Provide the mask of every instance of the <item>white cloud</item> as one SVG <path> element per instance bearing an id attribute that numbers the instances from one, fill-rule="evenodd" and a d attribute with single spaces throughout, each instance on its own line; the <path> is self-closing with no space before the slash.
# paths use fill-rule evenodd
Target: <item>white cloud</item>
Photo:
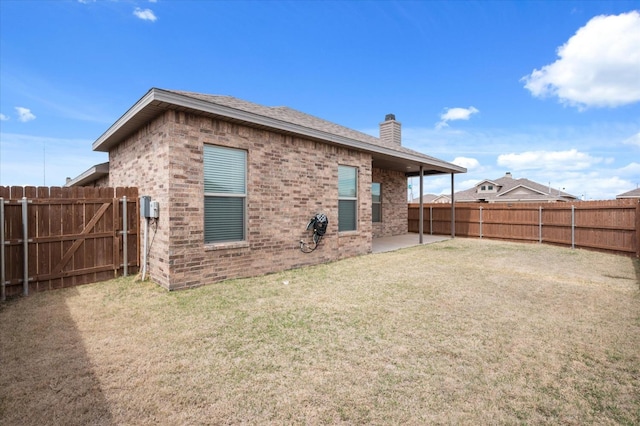
<path id="1" fill-rule="evenodd" d="M 480 176 L 474 179 L 467 179 L 463 181 L 459 182 L 456 182 L 455 187 L 455 192 L 459 191 L 464 190 L 471 188 L 475 186 L 482 180 L 485 178 L 492 178 L 496 176 L 488 176 L 480 177 Z M 449 187 L 448 192 L 450 192 L 450 188 Z"/>
<path id="2" fill-rule="evenodd" d="M 621 175 L 625 177 L 629 177 L 640 178 L 640 163 L 634 162 L 631 163 L 619 169 L 618 171 Z"/>
<path id="3" fill-rule="evenodd" d="M 451 162 L 454 164 L 465 168 L 469 171 L 475 169 L 477 169 L 480 165 L 479 161 L 478 160 L 474 158 L 462 157 L 457 157 Z"/>
<path id="4" fill-rule="evenodd" d="M 453 120 L 468 120 L 471 114 L 479 112 L 475 107 L 471 106 L 470 108 L 451 108 L 447 110 L 447 112 L 441 115 L 441 119 L 446 121 Z"/>
<path id="5" fill-rule="evenodd" d="M 603 159 L 598 157 L 593 157 L 589 154 L 580 152 L 574 149 L 563 151 L 532 151 L 499 155 L 497 159 L 497 164 L 517 171 L 522 170 L 546 170 L 553 172 L 588 169 L 594 165 L 603 161 Z"/>
<path id="6" fill-rule="evenodd" d="M 0 114 L 0 121 L 8 121 L 9 119 L 9 117 L 1 113 Z"/>
<path id="7" fill-rule="evenodd" d="M 469 189 L 482 180 L 500 178 L 508 171 L 512 172 L 514 178 L 525 178 L 556 189 L 565 188 L 566 192 L 579 196 L 585 194 L 587 199 L 613 199 L 617 194 L 636 187 L 640 182 L 637 161 L 638 145 L 623 144 L 622 141 L 632 142 L 640 129 L 637 123 L 608 123 L 595 122 L 580 126 L 538 126 L 515 129 L 470 129 L 463 132 L 452 132 L 450 128 L 439 130 L 432 128 L 403 128 L 403 145 L 450 162 L 456 162 L 455 158 L 475 158 L 480 165 L 476 168 L 469 168 L 467 173 L 455 175 L 455 191 Z M 450 194 L 450 176 L 425 176 L 425 192 Z M 534 153 L 526 157 L 518 155 L 525 153 Z"/>
<path id="8" fill-rule="evenodd" d="M 639 132 L 626 139 L 622 142 L 627 145 L 631 145 L 635 146 L 640 147 L 640 132 Z"/>
<path id="9" fill-rule="evenodd" d="M 22 107 L 15 107 L 16 112 L 17 110 L 18 116 L 18 120 L 21 122 L 27 122 L 35 119 L 36 117 L 30 110 L 30 109 Z"/>
<path id="10" fill-rule="evenodd" d="M 616 195 L 626 191 L 631 187 L 632 183 L 615 175 L 608 175 L 597 171 L 583 176 L 578 176 L 566 179 L 559 182 L 561 187 L 566 187 L 566 191 L 585 200 L 593 200 L 614 199 Z"/>
<path id="11" fill-rule="evenodd" d="M 142 9 L 137 7 L 134 11 L 133 14 L 137 17 L 143 20 L 146 20 L 154 22 L 158 19 L 157 18 L 154 13 L 151 9 Z"/>
<path id="12" fill-rule="evenodd" d="M 530 75 L 522 77 L 526 87 L 535 97 L 557 96 L 562 103 L 583 109 L 587 107 L 615 107 L 640 101 L 640 12 L 633 11 L 619 15 L 601 16 L 594 17 L 562 46 L 557 51 L 559 58 L 553 63 L 534 70 Z"/>
<path id="13" fill-rule="evenodd" d="M 441 129 L 439 128 L 447 127 L 449 121 L 462 120 L 469 120 L 470 116 L 479 112 L 479 110 L 472 106 L 468 108 L 462 108 L 458 107 L 454 108 L 448 108 L 440 117 L 441 121 L 436 124 L 436 128 Z"/>

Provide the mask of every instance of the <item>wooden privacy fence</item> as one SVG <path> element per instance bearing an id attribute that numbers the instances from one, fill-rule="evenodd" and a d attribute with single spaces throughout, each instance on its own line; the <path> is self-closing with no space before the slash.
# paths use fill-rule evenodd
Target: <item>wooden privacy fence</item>
<path id="1" fill-rule="evenodd" d="M 116 276 L 137 272 L 139 266 L 138 245 L 138 188 L 110 188 L 10 187 L 0 187 L 0 265 L 2 300 L 9 296 L 21 294 L 26 295 L 31 291 L 40 291 L 68 287 L 110 279 Z"/>
<path id="2" fill-rule="evenodd" d="M 597 201 L 568 203 L 512 203 L 506 204 L 490 203 L 455 203 L 455 235 L 460 236 L 545 243 L 599 250 L 640 257 L 640 201 L 631 199 L 624 200 Z M 423 233 L 451 235 L 451 203 L 445 204 L 424 204 Z M 419 212 L 419 204 L 409 204 L 408 218 L 409 232 L 418 232 Z"/>

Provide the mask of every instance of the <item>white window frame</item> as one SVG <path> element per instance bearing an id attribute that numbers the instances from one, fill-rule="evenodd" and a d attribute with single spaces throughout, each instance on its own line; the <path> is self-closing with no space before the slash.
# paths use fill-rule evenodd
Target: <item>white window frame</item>
<path id="1" fill-rule="evenodd" d="M 226 150 L 238 152 L 243 152 L 244 156 L 244 181 L 242 184 L 244 192 L 206 192 L 206 186 L 203 181 L 204 190 L 203 209 L 203 238 L 206 245 L 213 245 L 230 243 L 245 242 L 247 237 L 247 205 L 248 159 L 248 153 L 246 150 L 218 145 L 205 144 L 203 148 L 203 175 L 207 166 L 204 151 L 208 147 L 212 147 L 216 149 Z M 243 198 L 242 209 L 242 234 L 241 238 L 223 239 L 207 239 L 206 226 L 207 213 L 206 202 L 207 198 Z"/>
<path id="2" fill-rule="evenodd" d="M 352 232 L 358 230 L 358 189 L 358 167 L 346 165 L 338 165 L 338 177 L 340 174 L 340 168 L 346 168 L 353 169 L 355 173 L 355 180 L 354 195 L 340 195 L 340 185 L 338 181 L 338 222 L 339 232 Z M 354 201 L 354 229 L 340 229 L 340 210 L 339 206 L 341 201 Z"/>
<path id="3" fill-rule="evenodd" d="M 372 182 L 371 186 L 372 196 L 372 222 L 375 223 L 381 223 L 382 221 L 382 183 L 378 182 Z M 375 202 L 373 199 L 373 187 L 374 185 L 378 185 L 379 189 L 379 201 Z M 374 206 L 377 206 L 379 214 L 379 220 L 374 220 L 374 216 L 373 211 Z"/>

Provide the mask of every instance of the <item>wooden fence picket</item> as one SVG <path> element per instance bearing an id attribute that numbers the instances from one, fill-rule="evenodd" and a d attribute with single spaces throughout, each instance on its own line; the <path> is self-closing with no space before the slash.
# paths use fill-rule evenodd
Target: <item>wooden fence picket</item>
<path id="1" fill-rule="evenodd" d="M 460 236 L 531 242 L 539 242 L 598 250 L 640 257 L 640 201 L 631 199 L 594 201 L 566 203 L 455 203 L 455 235 Z M 424 205 L 424 228 L 434 234 L 451 235 L 451 203 L 436 203 Z M 418 232 L 419 204 L 408 204 L 408 232 Z"/>
<path id="2" fill-rule="evenodd" d="M 2 271 L 3 297 L 21 294 L 25 282 L 23 267 L 27 270 L 27 292 L 68 287 L 105 280 L 121 275 L 126 269 L 130 273 L 136 273 L 139 267 L 138 247 L 139 243 L 138 193 L 137 188 L 101 188 L 21 187 L 0 187 L 0 197 L 3 201 L 3 224 L 3 263 Z M 23 196 L 27 199 L 27 247 L 25 256 L 23 249 L 25 240 L 22 213 Z M 128 251 L 123 251 L 123 223 L 127 225 L 126 232 Z M 129 205 L 126 209 L 121 208 L 124 201 Z M 127 211 L 127 217 L 123 219 L 122 212 Z"/>

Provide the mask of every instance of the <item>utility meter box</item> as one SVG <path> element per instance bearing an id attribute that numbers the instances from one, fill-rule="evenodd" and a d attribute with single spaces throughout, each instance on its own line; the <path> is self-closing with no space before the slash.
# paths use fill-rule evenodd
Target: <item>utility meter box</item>
<path id="1" fill-rule="evenodd" d="M 149 217 L 154 218 L 158 218 L 159 216 L 159 202 L 157 201 L 150 201 L 149 208 L 150 206 L 150 212 Z"/>
<path id="2" fill-rule="evenodd" d="M 140 216 L 146 218 L 150 217 L 150 207 L 151 197 L 149 196 L 141 196 L 140 199 Z"/>

